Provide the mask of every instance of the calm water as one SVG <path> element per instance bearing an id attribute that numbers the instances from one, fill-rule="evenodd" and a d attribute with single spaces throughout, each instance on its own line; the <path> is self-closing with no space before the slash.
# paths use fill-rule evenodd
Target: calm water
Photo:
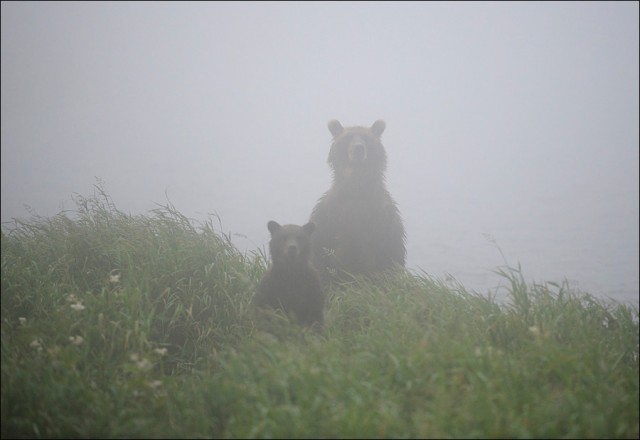
<path id="1" fill-rule="evenodd" d="M 491 271 L 506 264 L 515 267 L 520 263 L 525 281 L 540 283 L 548 281 L 559 283 L 566 279 L 570 286 L 599 297 L 639 305 L 639 276 L 637 204 L 630 203 L 627 215 L 611 215 L 612 212 L 620 213 L 620 209 L 612 210 L 613 206 L 619 206 L 629 199 L 626 193 L 612 194 L 592 215 L 584 215 L 585 211 L 562 200 L 546 200 L 530 209 L 495 210 L 501 215 L 489 215 L 477 218 L 477 222 L 469 221 L 468 211 L 440 220 L 436 217 L 428 221 L 415 221 L 411 207 L 404 209 L 408 233 L 408 267 L 422 269 L 432 276 L 445 280 L 449 274 L 467 288 L 481 293 L 496 292 L 497 287 L 506 284 L 506 280 Z M 535 209 L 546 214 L 536 216 Z"/>
<path id="2" fill-rule="evenodd" d="M 603 247 L 599 247 L 594 243 L 584 242 L 579 228 L 567 232 L 566 236 L 541 243 L 540 236 L 529 231 L 517 232 L 497 229 L 493 235 L 475 230 L 458 229 L 454 226 L 447 230 L 440 230 L 440 235 L 422 244 L 408 244 L 408 267 L 420 269 L 437 278 L 445 281 L 450 275 L 470 290 L 482 293 L 505 291 L 497 287 L 506 285 L 507 281 L 492 271 L 506 264 L 503 255 L 510 266 L 515 267 L 520 263 L 525 281 L 539 283 L 549 281 L 559 283 L 566 279 L 570 286 L 599 297 L 607 298 L 638 305 L 638 256 L 613 246 L 606 239 Z"/>

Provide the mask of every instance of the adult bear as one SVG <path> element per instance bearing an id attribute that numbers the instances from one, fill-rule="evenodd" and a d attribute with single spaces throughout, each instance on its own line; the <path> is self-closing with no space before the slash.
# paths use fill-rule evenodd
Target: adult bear
<path id="1" fill-rule="evenodd" d="M 373 275 L 405 264 L 406 251 L 404 226 L 396 204 L 385 187 L 386 151 L 381 142 L 381 136 L 386 126 L 383 120 L 377 120 L 370 128 L 358 126 L 344 127 L 336 120 L 331 120 L 327 126 L 334 137 L 327 161 L 333 172 L 332 186 L 318 201 L 312 212 L 310 219 L 316 226 L 312 239 L 312 262 L 321 275 L 323 282 L 349 279 L 349 275 Z"/>

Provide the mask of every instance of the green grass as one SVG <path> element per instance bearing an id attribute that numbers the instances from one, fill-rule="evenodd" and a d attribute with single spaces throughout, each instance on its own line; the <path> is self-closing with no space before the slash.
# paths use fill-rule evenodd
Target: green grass
<path id="1" fill-rule="evenodd" d="M 506 282 L 506 302 L 466 291 L 463 286 L 437 281 L 427 275 L 405 272 L 376 283 L 359 280 L 331 294 L 323 333 L 307 332 L 281 318 L 265 330 L 255 319 L 249 302 L 268 261 L 262 251 L 242 255 L 223 234 L 217 233 L 211 220 L 198 225 L 167 205 L 144 216 L 129 216 L 117 210 L 108 195 L 98 186 L 93 197 L 76 197 L 77 209 L 71 217 L 34 218 L 2 229 L 2 341 L 1 392 L 2 437 L 83 437 L 226 438 L 339 437 L 447 438 L 460 437 L 639 438 L 638 308 L 604 301 L 555 283 L 527 285 L 519 268 L 497 268 Z"/>

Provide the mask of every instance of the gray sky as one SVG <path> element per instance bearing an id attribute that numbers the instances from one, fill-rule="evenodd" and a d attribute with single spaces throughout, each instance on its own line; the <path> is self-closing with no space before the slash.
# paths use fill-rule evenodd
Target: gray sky
<path id="1" fill-rule="evenodd" d="M 24 204 L 45 216 L 73 207 L 71 194 L 90 195 L 97 175 L 121 211 L 143 214 L 168 198 L 183 214 L 199 219 L 214 211 L 221 216 L 223 231 L 247 235 L 237 238 L 240 248 L 255 249 L 268 241 L 267 221 L 305 223 L 315 202 L 331 184 L 326 159 L 330 143 L 327 121 L 335 117 L 345 125 L 368 125 L 381 118 L 388 124 L 383 139 L 389 158 L 387 183 L 403 214 L 408 237 L 408 264 L 434 274 L 488 271 L 503 262 L 484 234 L 494 237 L 506 254 L 540 277 L 576 277 L 612 265 L 612 279 L 622 277 L 637 295 L 638 277 L 639 27 L 637 2 L 497 3 L 465 2 L 338 2 L 51 3 L 2 2 L 2 86 L 1 111 L 2 221 L 28 216 Z M 587 281 L 608 289 L 607 281 Z"/>

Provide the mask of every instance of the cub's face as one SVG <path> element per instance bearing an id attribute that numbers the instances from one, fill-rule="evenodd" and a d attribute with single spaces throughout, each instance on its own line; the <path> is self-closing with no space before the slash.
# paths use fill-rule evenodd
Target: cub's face
<path id="1" fill-rule="evenodd" d="M 331 120 L 328 126 L 333 136 L 333 142 L 329 155 L 328 162 L 334 170 L 336 178 L 347 178 L 358 175 L 382 174 L 386 167 L 386 154 L 380 138 L 385 128 L 385 123 L 381 120 L 376 121 L 370 128 L 364 127 L 344 127 L 336 120 Z"/>
<path id="2" fill-rule="evenodd" d="M 315 228 L 315 224 L 311 222 L 301 226 L 289 224 L 290 225 L 281 225 L 274 221 L 270 221 L 267 226 L 271 234 L 271 239 L 269 244 L 271 257 L 274 265 L 280 265 L 305 264 L 308 262 L 310 253 L 310 236 Z"/>

